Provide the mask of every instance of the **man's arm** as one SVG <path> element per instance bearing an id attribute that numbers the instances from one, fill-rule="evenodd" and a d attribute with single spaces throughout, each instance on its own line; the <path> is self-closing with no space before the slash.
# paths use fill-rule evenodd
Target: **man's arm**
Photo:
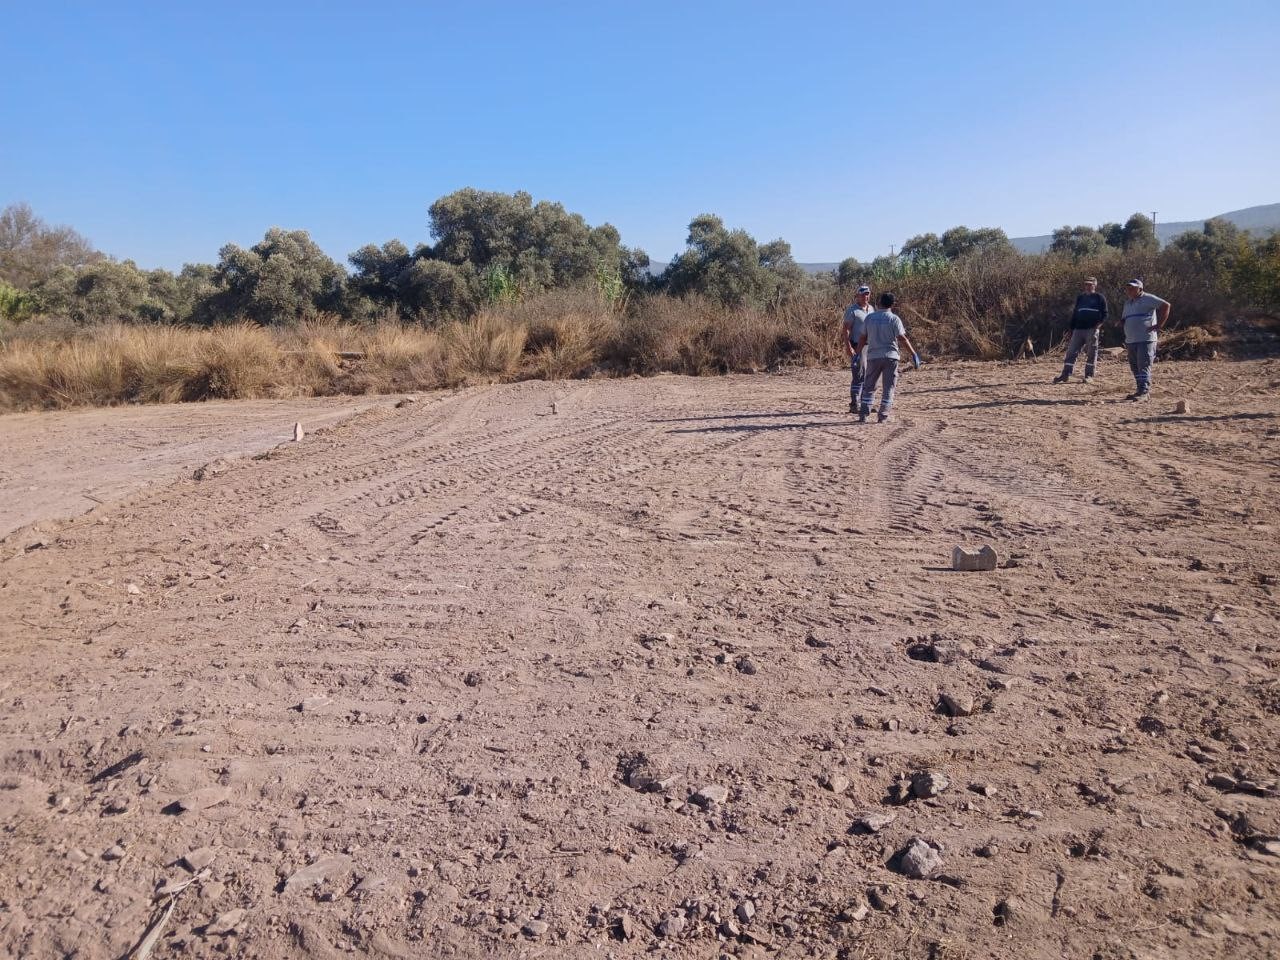
<path id="1" fill-rule="evenodd" d="M 847 357 L 852 357 L 855 351 L 850 335 L 851 333 L 851 325 L 846 318 L 841 325 L 841 342 Z"/>
<path id="2" fill-rule="evenodd" d="M 1157 316 L 1155 328 L 1157 332 L 1161 331 L 1167 323 L 1171 310 L 1171 304 L 1168 302 L 1162 302 L 1157 309 Z"/>
<path id="3" fill-rule="evenodd" d="M 1100 326 L 1106 322 L 1108 314 L 1108 305 L 1105 296 L 1098 294 L 1101 304 L 1099 326 Z"/>
<path id="4" fill-rule="evenodd" d="M 859 352 L 866 346 L 867 342 L 867 335 L 864 330 L 864 333 L 860 337 L 857 344 L 856 351 Z"/>

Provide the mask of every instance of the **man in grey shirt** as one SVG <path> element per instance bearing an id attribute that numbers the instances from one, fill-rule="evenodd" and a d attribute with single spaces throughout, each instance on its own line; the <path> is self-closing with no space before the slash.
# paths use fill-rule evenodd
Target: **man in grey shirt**
<path id="1" fill-rule="evenodd" d="M 860 398 L 859 421 L 866 423 L 877 381 L 883 377 L 883 385 L 878 415 L 878 422 L 888 421 L 894 397 L 900 356 L 899 343 L 911 352 L 913 364 L 918 370 L 922 361 L 908 338 L 902 321 L 892 310 L 895 300 L 893 293 L 882 293 L 879 299 L 880 309 L 866 316 L 864 331 L 858 343 L 858 348 L 867 347 L 866 373 Z"/>
<path id="2" fill-rule="evenodd" d="M 1145 291 L 1142 279 L 1133 279 L 1125 286 L 1126 301 L 1123 308 L 1121 321 L 1123 325 L 1130 368 L 1134 376 L 1136 388 L 1126 399 L 1137 401 L 1149 398 L 1153 365 L 1155 360 L 1159 333 L 1167 323 L 1171 310 L 1170 302 Z"/>
<path id="3" fill-rule="evenodd" d="M 862 352 L 857 348 L 863 333 L 865 318 L 873 311 L 870 303 L 871 291 L 868 285 L 860 285 L 857 289 L 854 303 L 845 310 L 841 330 L 841 338 L 842 346 L 851 364 L 850 401 L 849 413 L 856 412 L 865 373 Z"/>

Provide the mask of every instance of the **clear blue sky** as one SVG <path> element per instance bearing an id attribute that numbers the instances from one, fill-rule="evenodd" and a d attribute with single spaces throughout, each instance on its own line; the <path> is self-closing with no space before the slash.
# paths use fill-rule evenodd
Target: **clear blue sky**
<path id="1" fill-rule="evenodd" d="M 5 64 L 0 85 L 0 206 L 26 200 L 48 222 L 72 225 L 109 253 L 149 267 L 215 260 L 223 243 L 253 244 L 270 225 L 306 230 L 338 260 L 366 242 L 427 241 L 427 206 L 459 187 L 528 192 L 619 228 L 625 241 L 664 261 L 682 247 L 689 219 L 709 211 L 765 240 L 784 237 L 802 262 L 870 258 L 913 234 L 961 224 L 1003 226 L 1012 237 L 1157 210 L 1161 220 L 1193 219 L 1280 198 L 1280 2 L 935 3 L 571 2 L 337 4 L 320 2 L 0 2 Z"/>

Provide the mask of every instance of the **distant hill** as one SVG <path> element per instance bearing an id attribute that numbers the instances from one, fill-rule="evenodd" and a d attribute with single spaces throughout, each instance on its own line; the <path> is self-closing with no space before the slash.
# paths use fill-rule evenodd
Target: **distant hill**
<path id="1" fill-rule="evenodd" d="M 1280 203 L 1250 207 L 1217 215 L 1230 221 L 1243 230 L 1262 235 L 1280 229 Z M 1160 244 L 1166 244 L 1180 234 L 1190 230 L 1199 231 L 1203 229 L 1205 220 L 1161 223 L 1157 220 L 1156 231 Z M 1022 253 L 1042 253 L 1048 249 L 1052 239 L 1051 235 L 1011 238 L 1011 242 Z"/>
<path id="2" fill-rule="evenodd" d="M 1261 235 L 1280 230 L 1280 203 L 1250 207 L 1217 215 L 1235 224 L 1242 230 Z M 1157 236 L 1162 245 L 1167 243 L 1180 234 L 1190 230 L 1201 231 L 1205 220 L 1162 223 L 1157 222 Z M 1052 239 L 1051 235 L 1011 238 L 1011 242 L 1018 251 L 1025 254 L 1038 254 L 1048 250 Z M 838 267 L 838 262 L 823 263 L 812 262 L 798 264 L 811 274 L 833 271 Z M 667 266 L 667 262 L 651 262 L 649 272 L 653 275 L 660 274 Z"/>

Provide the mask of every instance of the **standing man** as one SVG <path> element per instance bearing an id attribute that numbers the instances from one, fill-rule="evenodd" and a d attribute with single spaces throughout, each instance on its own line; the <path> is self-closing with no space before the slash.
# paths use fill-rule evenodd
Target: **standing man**
<path id="1" fill-rule="evenodd" d="M 877 381 L 883 376 L 883 386 L 877 422 L 885 422 L 889 417 L 895 390 L 900 356 L 899 343 L 910 351 L 914 367 L 919 370 L 921 360 L 908 338 L 902 320 L 892 311 L 895 301 L 894 294 L 885 292 L 879 298 L 879 309 L 865 317 L 865 328 L 856 348 L 867 347 L 867 367 L 860 399 L 859 422 L 866 423 Z"/>
<path id="2" fill-rule="evenodd" d="M 1123 309 L 1122 319 L 1130 367 L 1135 379 L 1136 390 L 1125 398 L 1134 401 L 1149 399 L 1153 364 L 1155 360 L 1159 333 L 1167 323 L 1171 310 L 1171 304 L 1158 296 L 1145 292 L 1142 279 L 1132 279 L 1125 287 L 1126 302 Z"/>
<path id="3" fill-rule="evenodd" d="M 1095 277 L 1086 277 L 1082 292 L 1077 296 L 1071 320 L 1071 333 L 1062 373 L 1053 380 L 1055 384 L 1068 382 L 1072 374 L 1076 358 L 1082 349 L 1087 349 L 1084 383 L 1089 384 L 1094 377 L 1098 357 L 1101 325 L 1107 320 L 1107 303 L 1105 297 L 1097 292 L 1097 282 Z"/>
<path id="4" fill-rule="evenodd" d="M 873 311 L 870 304 L 871 288 L 864 284 L 857 288 L 855 300 L 845 311 L 841 329 L 841 339 L 843 348 L 851 362 L 850 402 L 849 413 L 857 412 L 865 371 L 862 354 L 859 345 L 864 329 L 865 318 Z"/>

